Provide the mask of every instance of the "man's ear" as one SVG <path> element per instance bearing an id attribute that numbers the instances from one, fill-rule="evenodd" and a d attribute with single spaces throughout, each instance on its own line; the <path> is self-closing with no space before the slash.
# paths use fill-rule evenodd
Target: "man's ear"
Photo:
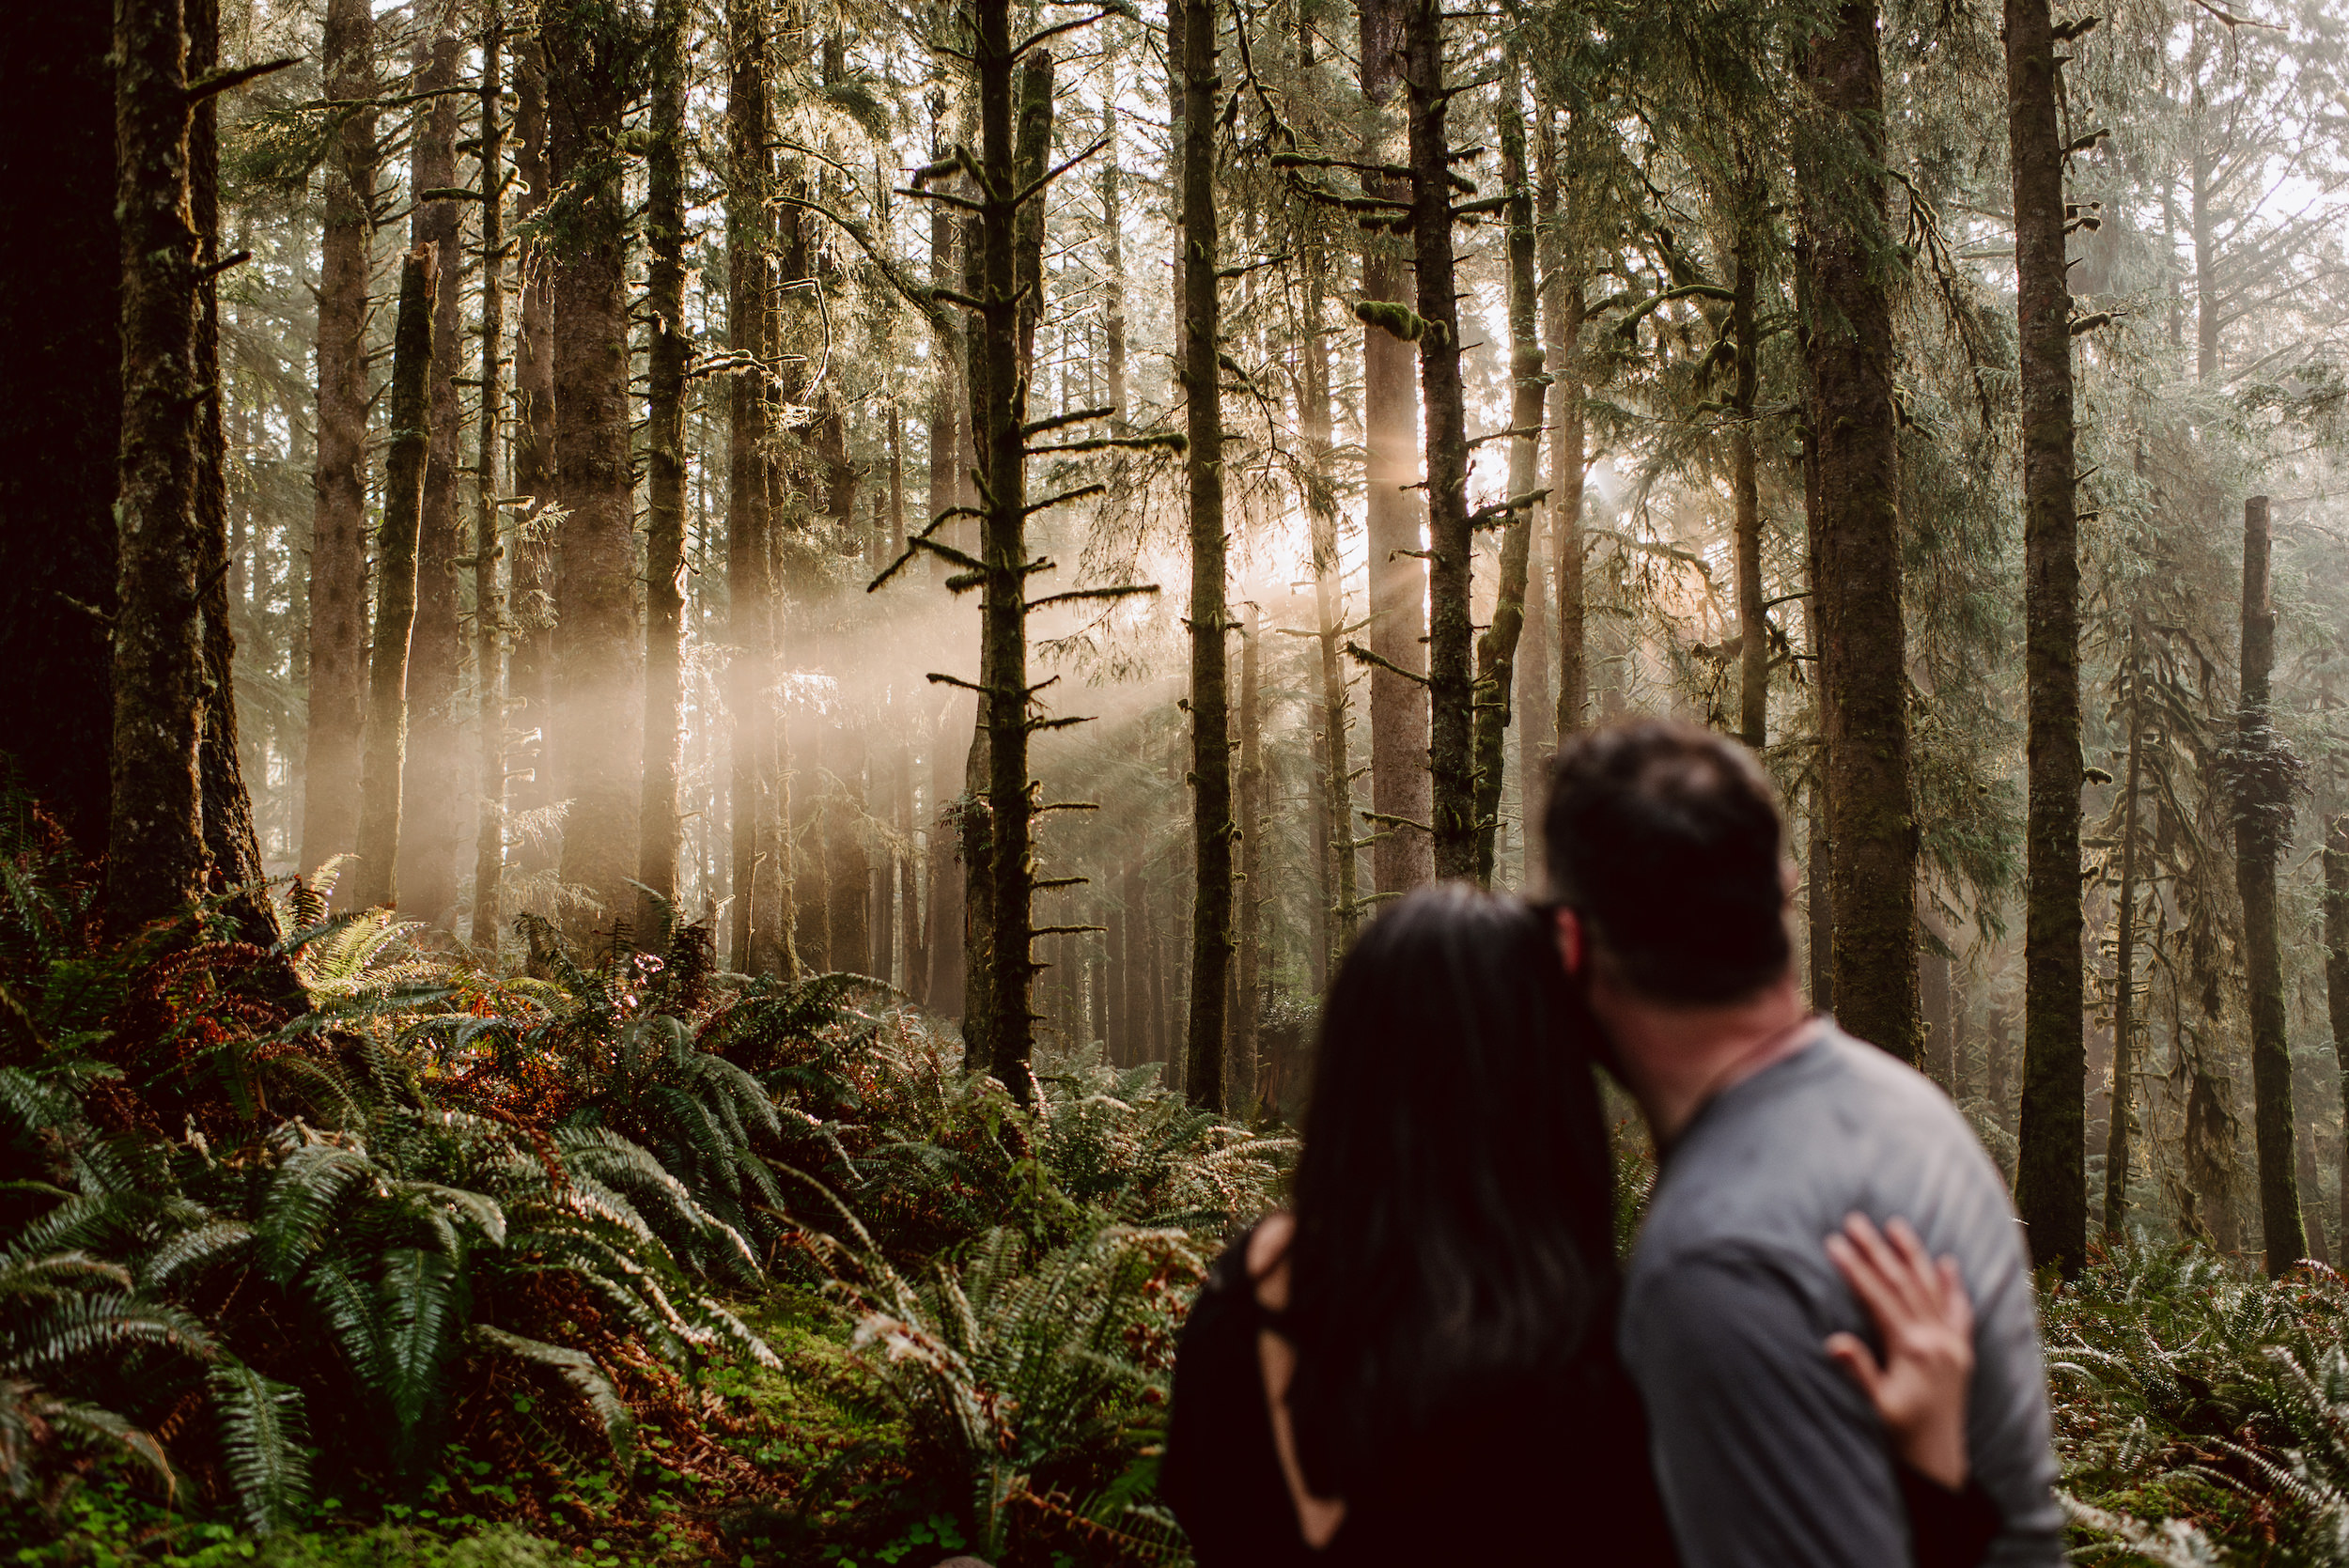
<path id="1" fill-rule="evenodd" d="M 1583 971 L 1585 957 L 1585 934 L 1577 912 L 1570 908 L 1561 908 L 1555 910 L 1556 937 L 1563 964 L 1569 975 L 1579 978 Z"/>

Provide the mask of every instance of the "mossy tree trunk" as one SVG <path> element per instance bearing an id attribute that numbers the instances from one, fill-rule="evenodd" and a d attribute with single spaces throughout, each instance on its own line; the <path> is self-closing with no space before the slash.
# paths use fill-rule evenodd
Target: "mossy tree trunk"
<path id="1" fill-rule="evenodd" d="M 1430 802 L 1434 875 L 1439 878 L 1473 877 L 1478 870 L 1473 733 L 1474 683 L 1470 599 L 1472 537 L 1467 501 L 1468 454 L 1455 267 L 1442 11 L 1436 0 L 1404 0 L 1403 47 L 1417 316 L 1428 524 L 1428 670 Z"/>
<path id="2" fill-rule="evenodd" d="M 494 945 L 501 924 L 507 779 L 506 661 L 507 605 L 502 567 L 508 556 L 503 543 L 500 457 L 506 401 L 504 346 L 506 266 L 503 73 L 504 0 L 484 0 L 480 39 L 482 64 L 479 90 L 478 185 L 482 197 L 482 273 L 476 486 L 473 560 L 475 599 L 474 630 L 479 747 L 474 892 L 469 939 L 477 946 Z"/>
<path id="3" fill-rule="evenodd" d="M 1587 707 L 1584 582 L 1583 494 L 1586 467 L 1585 406 L 1587 396 L 1579 347 L 1586 303 L 1578 248 L 1570 232 L 1571 213 L 1562 210 L 1558 142 L 1552 110 L 1544 102 L 1537 118 L 1535 216 L 1540 234 L 1541 287 L 1548 302 L 1542 318 L 1546 335 L 1546 364 L 1553 376 L 1555 416 L 1551 428 L 1548 505 L 1552 523 L 1552 558 L 1556 571 L 1554 631 L 1558 648 L 1558 681 L 1553 724 L 1554 737 L 1560 742 L 1582 727 Z"/>
<path id="4" fill-rule="evenodd" d="M 661 941 L 664 907 L 675 903 L 679 829 L 677 795 L 682 727 L 682 676 L 686 497 L 685 393 L 692 351 L 685 317 L 685 189 L 688 15 L 685 0 L 660 0 L 653 16 L 650 58 L 652 87 L 646 228 L 649 326 L 646 456 L 646 603 L 643 773 L 640 798 L 636 931 L 640 942 Z"/>
<path id="5" fill-rule="evenodd" d="M 283 935 L 264 886 L 266 875 L 243 767 L 233 678 L 232 568 L 221 368 L 219 134 L 216 96 L 207 93 L 194 100 L 190 119 L 190 212 L 197 239 L 195 365 L 202 391 L 195 409 L 194 516 L 197 537 L 198 613 L 202 627 L 202 719 L 199 761 L 200 807 L 210 893 L 225 898 L 223 910 L 241 939 L 259 948 L 272 947 Z M 185 0 L 188 77 L 198 82 L 221 68 L 219 0 Z M 299 1003 L 303 992 L 288 960 L 273 958 L 270 982 L 280 996 Z"/>
<path id="6" fill-rule="evenodd" d="M 729 345 L 735 363 L 729 374 L 727 619 L 733 963 L 746 974 L 788 974 L 788 946 L 776 894 L 785 874 L 771 852 L 780 835 L 779 763 L 774 689 L 778 645 L 774 580 L 767 354 L 771 332 L 770 14 L 762 0 L 729 0 L 726 195 Z"/>
<path id="7" fill-rule="evenodd" d="M 563 0 L 547 8 L 540 30 L 550 81 L 563 85 L 549 95 L 549 172 L 556 192 L 550 249 L 556 321 L 553 360 L 557 436 L 557 493 L 564 506 L 557 570 L 553 752 L 559 788 L 569 803 L 562 835 L 561 879 L 586 892 L 595 907 L 566 909 L 565 931 L 591 952 L 615 942 L 635 907 L 643 707 L 642 654 L 632 598 L 636 574 L 629 383 L 629 316 L 624 279 L 629 227 L 622 147 L 636 23 L 592 0 Z"/>
<path id="8" fill-rule="evenodd" d="M 1181 194 L 1180 378 L 1187 403 L 1189 516 L 1191 582 L 1189 616 L 1195 892 L 1185 1083 L 1190 1104 L 1218 1111 L 1225 1108 L 1227 974 L 1234 948 L 1233 881 L 1234 813 L 1227 661 L 1226 547 L 1223 493 L 1220 346 L 1221 334 L 1214 151 L 1217 113 L 1217 8 L 1208 0 L 1170 0 L 1181 14 Z"/>
<path id="9" fill-rule="evenodd" d="M 2005 0 L 2011 160 L 2016 228 L 2017 300 L 2024 459 L 2026 666 L 2028 725 L 2025 1056 L 2016 1197 L 2034 1263 L 2074 1272 L 2085 1262 L 2087 1233 L 2085 1181 L 2086 1117 L 2080 834 L 2083 779 L 2078 686 L 2078 565 L 2063 163 L 2067 152 L 2056 105 L 2059 82 L 2049 0 Z"/>
<path id="10" fill-rule="evenodd" d="M 407 722 L 407 675 L 415 610 L 418 538 L 430 427 L 428 380 L 439 271 L 432 246 L 412 247 L 402 259 L 390 397 L 390 438 L 381 528 L 355 867 L 351 878 L 355 907 L 396 906 Z"/>
<path id="11" fill-rule="evenodd" d="M 437 265 L 432 363 L 428 377 L 429 435 L 419 530 L 416 606 L 407 687 L 409 723 L 402 786 L 400 863 L 396 874 L 404 915 L 445 930 L 456 908 L 463 775 L 457 712 L 463 648 L 457 562 L 469 551 L 459 500 L 464 253 L 459 199 L 447 194 L 455 189 L 460 107 L 457 85 L 465 41 L 459 29 L 454 0 L 418 6 L 425 29 L 417 43 L 415 89 L 433 96 L 423 105 L 412 149 L 411 244 L 431 245 Z"/>
<path id="12" fill-rule="evenodd" d="M 307 708 L 301 865 L 305 874 L 355 848 L 367 674 L 367 323 L 378 170 L 373 8 L 368 0 L 329 0 L 321 39 L 322 90 L 338 107 L 322 175 L 323 218 L 318 304 L 315 502 L 308 582 Z M 353 908 L 348 892 L 340 893 L 335 907 Z"/>
<path id="13" fill-rule="evenodd" d="M 2125 714 L 2129 724 L 2123 804 L 2122 865 L 2116 913 L 2112 1087 L 2109 1101 L 2102 1228 L 2108 1239 L 2117 1239 L 2123 1234 L 2126 1213 L 2138 1014 L 2136 989 L 2137 924 L 2139 893 L 2139 814 L 2142 762 L 2143 721 L 2140 697 L 2142 673 L 2139 628 L 2133 625 L 2127 649 Z"/>
<path id="14" fill-rule="evenodd" d="M 2340 1078 L 2345 1127 L 2349 1127 L 2349 811 L 2333 815 L 2326 830 L 2322 853 L 2324 892 L 2323 939 L 2325 943 L 2328 1013 Z M 2344 1255 L 2349 1255 L 2349 1147 L 2344 1147 L 2340 1174 L 2341 1221 Z"/>
<path id="15" fill-rule="evenodd" d="M 1323 937 L 1315 972 L 1324 986 L 1353 939 L 1358 916 L 1357 851 L 1350 745 L 1351 701 L 1343 649 L 1347 629 L 1335 493 L 1325 483 L 1315 483 L 1305 497 L 1311 530 L 1320 683 L 1318 710 L 1322 845 L 1318 858 L 1328 872 L 1323 891 Z M 1325 318 L 1325 284 L 1319 253 L 1309 247 L 1305 258 L 1305 336 L 1300 396 L 1302 431 L 1312 472 L 1320 476 L 1331 449 L 1330 373 Z"/>
<path id="16" fill-rule="evenodd" d="M 2246 501 L 2241 618 L 2241 700 L 2234 758 L 2237 883 L 2244 908 L 2246 975 L 2250 1006 L 2254 1117 L 2263 1239 L 2268 1273 L 2278 1278 L 2306 1255 L 2296 1173 L 2287 1012 L 2281 961 L 2276 863 L 2290 834 L 2290 756 L 2274 727 L 2270 692 L 2276 620 L 2270 591 L 2271 524 L 2268 497 L 2257 496 Z"/>
<path id="17" fill-rule="evenodd" d="M 1822 617 L 1834 1002 L 1843 1027 L 1906 1062 L 1915 1063 L 1919 1043 L 1914 909 L 1916 835 L 1910 793 L 1905 621 L 1899 573 L 1888 567 L 1901 559 L 1885 175 L 1882 171 L 1884 95 L 1875 0 L 1847 0 L 1810 48 L 1809 75 L 1834 134 L 1804 158 L 1802 195 L 1814 285 L 1806 347 L 1814 404 L 1815 470 L 1812 520 L 1818 553 L 1813 602 Z"/>
<path id="18" fill-rule="evenodd" d="M 1539 438 L 1546 417 L 1548 378 L 1538 327 L 1534 216 L 1528 177 L 1519 61 L 1513 46 L 1504 55 L 1499 126 L 1507 223 L 1507 291 L 1513 385 L 1508 487 L 1495 608 L 1490 625 L 1478 642 L 1473 719 L 1475 876 L 1480 885 L 1491 885 L 1503 781 L 1505 731 L 1512 721 L 1517 687 L 1516 666 L 1525 622 L 1538 474 Z M 1529 824 L 1539 795 L 1527 795 L 1521 806 Z"/>
<path id="19" fill-rule="evenodd" d="M 557 463 L 553 352 L 555 320 L 552 272 L 544 243 L 532 242 L 517 252 L 518 328 L 514 364 L 516 398 L 512 459 L 514 491 L 527 500 L 527 509 L 516 521 L 509 583 L 511 638 L 507 675 L 507 703 L 516 742 L 509 794 L 515 815 L 532 821 L 534 831 L 515 834 L 515 872 L 539 880 L 553 873 L 559 856 L 559 833 L 549 829 L 546 816 L 558 799 L 551 748 L 554 610 L 553 543 L 548 509 L 554 505 Z M 539 38 L 524 32 L 515 39 L 517 225 L 535 219 L 552 196 L 547 156 L 548 130 L 545 55 Z M 554 912 L 539 894 L 540 913 Z"/>
<path id="20" fill-rule="evenodd" d="M 1757 296 L 1767 232 L 1766 197 L 1749 148 L 1739 145 L 1739 179 L 1733 194 L 1735 231 L 1730 328 L 1735 356 L 1730 399 L 1734 552 L 1739 622 L 1738 738 L 1758 753 L 1767 746 L 1769 644 L 1761 557 L 1761 524 L 1755 428 L 1758 365 Z"/>

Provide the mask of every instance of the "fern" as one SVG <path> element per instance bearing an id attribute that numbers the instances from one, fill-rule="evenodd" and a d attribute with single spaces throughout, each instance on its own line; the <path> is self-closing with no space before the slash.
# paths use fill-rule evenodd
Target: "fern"
<path id="1" fill-rule="evenodd" d="M 476 1345 L 553 1370 L 568 1384 L 599 1422 L 619 1465 L 625 1469 L 632 1458 L 635 1418 L 610 1379 L 591 1357 L 579 1350 L 532 1340 L 489 1325 L 475 1325 L 471 1334 Z"/>
<path id="2" fill-rule="evenodd" d="M 269 1380 L 232 1358 L 212 1371 L 210 1386 L 224 1454 L 246 1522 L 257 1534 L 268 1535 L 293 1520 L 309 1500 L 306 1410 L 301 1389 Z"/>

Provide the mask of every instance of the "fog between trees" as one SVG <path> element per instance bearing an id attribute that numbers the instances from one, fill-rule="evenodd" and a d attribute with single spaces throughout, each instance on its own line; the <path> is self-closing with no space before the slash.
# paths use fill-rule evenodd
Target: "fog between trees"
<path id="1" fill-rule="evenodd" d="M 591 957 L 706 926 L 723 966 L 750 974 L 866 973 L 960 1024 L 968 1058 L 1025 1098 L 1036 1045 L 1159 1063 L 1196 1105 L 1299 1113 L 1315 996 L 1377 902 L 1438 876 L 1536 891 L 1542 758 L 1576 727 L 1644 711 L 1712 723 L 1762 752 L 1786 800 L 1811 997 L 1951 1090 L 2014 1179 L 2038 1259 L 2076 1268 L 2094 1234 L 2139 1224 L 2286 1265 L 2341 1236 L 2349 995 L 2349 521 L 2340 484 L 2349 199 L 2341 18 L 2320 4 L 1954 7 L 1258 5 L 814 7 L 800 0 L 194 0 L 106 8 L 50 6 L 12 69 L 54 89 L 6 154 L 26 215 L 0 299 L 32 397 L 11 396 L 1 639 L 9 751 L 106 882 L 116 931 L 262 876 L 301 876 L 343 909 L 393 903 L 415 945 L 524 967 L 534 914 Z"/>

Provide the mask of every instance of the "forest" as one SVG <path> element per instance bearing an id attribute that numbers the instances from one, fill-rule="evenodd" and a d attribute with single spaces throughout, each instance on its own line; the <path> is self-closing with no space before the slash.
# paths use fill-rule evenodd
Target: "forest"
<path id="1" fill-rule="evenodd" d="M 1385 901 L 1441 878 L 1538 895 L 1545 769 L 1562 737 L 1632 713 L 1712 725 L 1764 759 L 1791 823 L 1797 959 L 1810 1002 L 1941 1085 L 2008 1178 L 2030 1238 L 2077 1560 L 2178 1564 L 2349 1563 L 2349 17 L 2321 0 L 48 0 L 12 9 L 0 74 L 0 1545 L 23 1563 L 1189 1563 L 1155 1486 L 1174 1337 L 1222 1240 L 1284 1194 L 1333 968 Z M 1615 1099 L 1623 1240 L 1657 1167 L 1630 1100 Z"/>

